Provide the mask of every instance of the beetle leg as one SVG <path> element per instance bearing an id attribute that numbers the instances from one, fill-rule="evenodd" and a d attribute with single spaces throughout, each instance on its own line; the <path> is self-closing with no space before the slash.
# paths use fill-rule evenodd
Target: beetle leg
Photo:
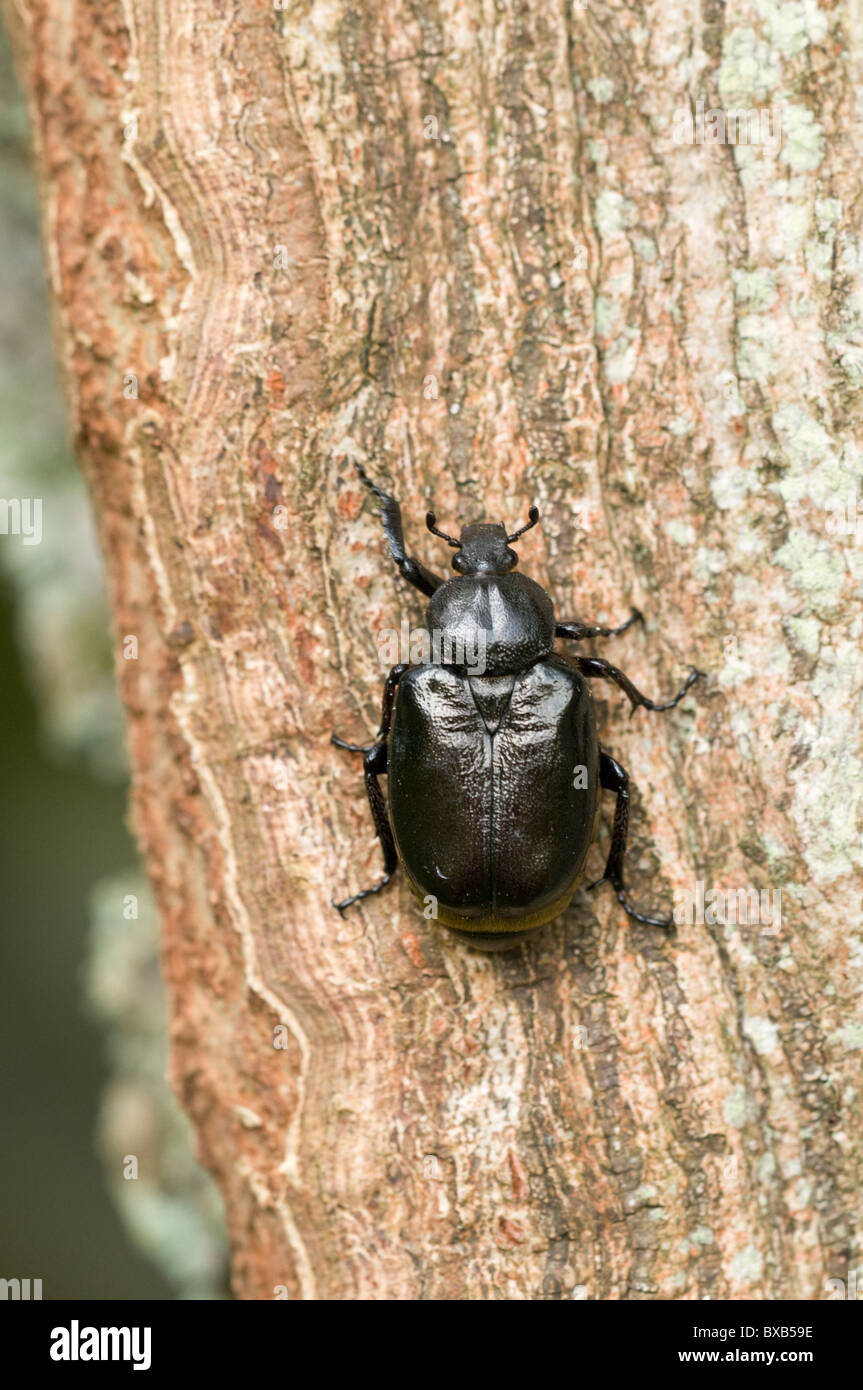
<path id="1" fill-rule="evenodd" d="M 375 742 L 367 745 L 358 745 L 347 742 L 334 733 L 331 734 L 331 743 L 344 750 L 357 753 L 370 754 L 380 742 L 385 742 L 389 732 L 396 687 L 404 671 L 408 669 L 408 663 L 399 663 L 390 670 L 385 683 L 382 704 L 381 722 Z"/>
<path id="2" fill-rule="evenodd" d="M 377 835 L 381 843 L 384 859 L 384 876 L 370 888 L 362 890 L 340 902 L 333 902 L 333 906 L 342 914 L 347 908 L 369 896 L 380 892 L 390 881 L 398 865 L 398 859 L 394 839 L 388 817 L 384 795 L 377 778 L 387 772 L 387 743 L 383 741 L 375 744 L 366 754 L 364 761 L 365 783 L 371 811 Z"/>
<path id="3" fill-rule="evenodd" d="M 629 629 L 634 623 L 644 623 L 643 614 L 637 608 L 632 608 L 630 617 L 618 626 L 611 628 L 601 625 L 583 623 L 578 620 L 565 621 L 556 623 L 555 637 L 578 641 L 599 636 L 607 637 L 620 635 Z"/>
<path id="4" fill-rule="evenodd" d="M 369 752 L 374 745 L 356 745 L 345 741 L 332 732 L 330 741 L 334 745 L 346 751 L 365 754 Z"/>
<path id="5" fill-rule="evenodd" d="M 615 792 L 617 796 L 610 848 L 603 876 L 590 885 L 587 892 L 605 882 L 610 882 L 616 893 L 617 898 L 627 915 L 640 923 L 670 929 L 673 925 L 673 917 L 661 919 L 640 913 L 628 902 L 624 891 L 623 871 L 628 829 L 630 799 L 628 774 L 621 764 L 609 754 L 600 749 L 600 784 L 603 789 Z"/>
<path id="6" fill-rule="evenodd" d="M 398 858 L 385 800 L 378 778 L 388 771 L 388 739 L 396 688 L 401 677 L 408 665 L 403 663 L 392 667 L 385 683 L 382 704 L 381 722 L 376 742 L 366 747 L 349 744 L 332 734 L 330 742 L 349 751 L 364 752 L 364 772 L 366 789 L 375 829 L 381 844 L 384 860 L 384 876 L 378 883 L 349 897 L 341 902 L 331 904 L 342 914 L 349 907 L 367 897 L 381 891 L 390 881 L 398 865 Z"/>
<path id="7" fill-rule="evenodd" d="M 382 701 L 382 716 L 377 738 L 378 743 L 385 741 L 389 733 L 396 688 L 403 674 L 409 667 L 409 663 L 399 663 L 392 667 L 385 683 Z"/>
<path id="8" fill-rule="evenodd" d="M 387 493 L 373 482 L 359 463 L 354 463 L 361 479 L 381 504 L 380 512 L 384 531 L 387 537 L 393 559 L 405 579 L 429 598 L 445 581 L 430 571 L 417 560 L 406 553 L 404 539 L 400 505 L 393 496 Z"/>
<path id="9" fill-rule="evenodd" d="M 577 655 L 572 658 L 580 673 L 587 677 L 601 677 L 611 680 L 622 689 L 630 701 L 633 713 L 639 707 L 659 712 L 668 710 L 676 706 L 699 678 L 706 678 L 706 674 L 690 666 L 690 673 L 684 684 L 675 696 L 667 702 L 657 703 L 644 696 L 624 673 L 610 663 L 600 658 Z"/>

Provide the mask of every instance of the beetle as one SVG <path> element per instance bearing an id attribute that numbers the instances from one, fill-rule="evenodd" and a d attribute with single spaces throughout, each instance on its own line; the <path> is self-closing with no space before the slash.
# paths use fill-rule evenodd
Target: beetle
<path id="1" fill-rule="evenodd" d="M 618 685 L 635 708 L 659 711 L 673 709 L 703 674 L 693 666 L 675 697 L 660 704 L 644 696 L 623 672 L 598 656 L 556 654 L 553 642 L 617 636 L 644 619 L 637 609 L 617 627 L 556 619 L 551 598 L 537 582 L 514 571 L 518 558 L 511 546 L 540 521 L 538 507 L 530 506 L 527 524 L 509 535 L 504 524 L 465 524 L 458 540 L 438 529 L 434 512 L 427 512 L 427 529 L 453 548 L 455 577 L 445 581 L 406 552 L 400 505 L 356 464 L 360 479 L 376 498 L 393 560 L 403 577 L 428 598 L 427 627 L 441 638 L 442 660 L 394 665 L 385 680 L 380 728 L 373 744 L 355 745 L 331 734 L 336 747 L 364 755 L 365 785 L 385 864 L 381 881 L 333 905 L 340 912 L 387 887 L 401 862 L 412 892 L 460 939 L 487 951 L 512 947 L 566 909 L 579 881 L 598 825 L 601 789 L 616 794 L 611 842 L 604 873 L 589 889 L 609 881 L 627 915 L 639 923 L 670 929 L 672 920 L 638 912 L 627 899 L 623 874 L 630 806 L 630 777 L 621 764 L 599 744 L 589 680 L 600 677 Z M 466 660 L 482 648 L 484 661 Z M 378 779 L 388 777 L 387 799 Z"/>

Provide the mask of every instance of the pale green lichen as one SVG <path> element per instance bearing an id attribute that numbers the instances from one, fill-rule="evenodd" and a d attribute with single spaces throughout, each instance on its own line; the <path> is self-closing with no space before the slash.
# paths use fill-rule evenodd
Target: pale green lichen
<path id="1" fill-rule="evenodd" d="M 858 829 L 863 810 L 863 764 L 856 751 L 859 739 L 859 718 L 856 707 L 858 697 L 859 633 L 850 631 L 844 640 L 833 634 L 833 645 L 824 647 L 809 687 L 813 699 L 825 715 L 799 721 L 794 735 L 807 749 L 807 760 L 789 775 L 795 790 L 791 810 L 798 830 L 808 878 L 824 886 L 846 876 L 863 863 L 863 852 Z"/>
<path id="2" fill-rule="evenodd" d="M 791 581 L 815 612 L 830 616 L 835 613 L 844 584 L 845 568 L 843 556 L 836 548 L 801 531 L 795 531 L 775 554 L 776 563 L 788 570 Z"/>
<path id="3" fill-rule="evenodd" d="M 744 27 L 731 30 L 724 36 L 721 62 L 718 75 L 718 84 L 722 101 L 727 105 L 734 106 L 764 95 L 778 83 L 780 74 L 766 42 L 758 37 L 752 28 Z"/>
<path id="4" fill-rule="evenodd" d="M 761 1157 L 758 1162 L 756 1169 L 756 1174 L 760 1183 L 767 1183 L 772 1179 L 776 1171 L 776 1162 L 772 1153 L 766 1152 Z"/>
<path id="5" fill-rule="evenodd" d="M 791 860 L 791 853 L 786 845 L 773 834 L 766 833 L 761 836 L 761 843 L 767 858 L 773 879 L 785 876 L 785 865 Z"/>
<path id="6" fill-rule="evenodd" d="M 812 1198 L 812 1184 L 805 1178 L 800 1178 L 794 1185 L 794 1196 L 796 1204 L 802 1209 L 808 1208 Z"/>
<path id="7" fill-rule="evenodd" d="M 823 132 L 809 108 L 791 104 L 782 109 L 782 147 L 779 158 L 793 171 L 800 173 L 813 171 L 820 165 L 824 157 L 825 143 Z"/>
<path id="8" fill-rule="evenodd" d="M 766 24 L 771 47 L 786 57 L 794 57 L 803 52 L 810 43 L 820 43 L 828 32 L 828 17 L 814 0 L 782 0 L 781 4 L 773 0 L 756 0 L 756 7 L 759 15 Z"/>
<path id="9" fill-rule="evenodd" d="M 752 379 L 765 384 L 775 375 L 776 326 L 771 317 L 754 314 L 748 314 L 741 317 L 738 324 L 738 330 L 740 341 L 737 353 L 736 363 L 739 376 L 744 379 Z"/>
<path id="10" fill-rule="evenodd" d="M 594 302 L 594 317 L 596 333 L 601 337 L 608 336 L 620 319 L 622 310 L 620 303 L 604 295 L 597 295 Z"/>
<path id="11" fill-rule="evenodd" d="M 863 270 L 863 241 L 856 238 L 846 237 L 841 240 L 839 253 L 837 258 L 839 267 L 846 275 L 853 277 L 859 276 Z M 858 307 L 863 303 L 863 297 L 858 288 L 855 296 Z"/>
<path id="12" fill-rule="evenodd" d="M 752 270 L 732 270 L 732 275 L 737 303 L 742 308 L 751 313 L 760 313 L 772 307 L 777 297 L 776 278 L 773 271 L 760 267 Z"/>
<path id="13" fill-rule="evenodd" d="M 752 1244 L 734 1254 L 728 1266 L 729 1279 L 734 1283 L 739 1284 L 757 1283 L 761 1278 L 763 1266 L 763 1258 L 760 1250 Z"/>
<path id="14" fill-rule="evenodd" d="M 657 1196 L 657 1188 L 651 1183 L 642 1183 L 625 1197 L 625 1203 L 626 1209 L 631 1212 L 651 1204 Z"/>
<path id="15" fill-rule="evenodd" d="M 821 624 L 813 617 L 791 617 L 788 621 L 788 625 L 796 642 L 806 655 L 815 656 L 818 652 L 820 640 Z"/>
<path id="16" fill-rule="evenodd" d="M 604 104 L 610 102 L 614 95 L 614 82 L 608 76 L 595 78 L 587 82 L 586 87 L 592 98 L 599 104 Z"/>
<path id="17" fill-rule="evenodd" d="M 817 307 L 813 301 L 805 295 L 801 295 L 789 303 L 787 307 L 790 316 L 795 323 L 803 324 L 817 314 Z"/>
<path id="18" fill-rule="evenodd" d="M 756 191 L 762 187 L 764 180 L 763 156 L 759 147 L 745 144 L 737 144 L 732 147 L 732 153 L 737 170 L 737 175 L 740 183 L 745 192 Z"/>
<path id="19" fill-rule="evenodd" d="M 776 677 L 790 676 L 791 655 L 785 642 L 778 638 L 775 643 L 770 645 L 764 653 L 763 659 L 768 670 Z"/>
<path id="20" fill-rule="evenodd" d="M 831 333 L 826 334 L 825 344 L 832 357 L 848 380 L 858 386 L 863 378 L 863 344 L 850 341 L 845 333 Z M 858 327 L 857 332 L 863 334 L 863 327 Z"/>
<path id="21" fill-rule="evenodd" d="M 640 338 L 636 330 L 628 329 L 612 343 L 604 362 L 604 369 L 607 380 L 613 384 L 623 383 L 629 380 L 635 368 Z"/>
<path id="22" fill-rule="evenodd" d="M 824 427 L 798 403 L 790 402 L 778 408 L 772 416 L 772 425 L 780 439 L 785 453 L 792 464 L 808 468 L 813 463 L 820 463 L 832 453 L 833 441 Z"/>
<path id="23" fill-rule="evenodd" d="M 805 261 L 808 272 L 819 282 L 829 282 L 832 277 L 833 245 L 833 238 L 826 240 L 812 238 L 807 241 L 805 248 Z"/>
<path id="24" fill-rule="evenodd" d="M 845 1052 L 863 1049 L 863 1023 L 852 1021 L 830 1034 L 828 1039 L 831 1044 L 840 1046 Z"/>
<path id="25" fill-rule="evenodd" d="M 779 1035 L 776 1027 L 771 1020 L 765 1017 L 754 1016 L 746 1019 L 743 1024 L 743 1032 L 751 1041 L 757 1053 L 761 1056 L 767 1056 L 778 1050 L 779 1044 Z"/>
<path id="26" fill-rule="evenodd" d="M 711 479 L 710 486 L 715 503 L 723 510 L 733 510 L 743 505 L 749 493 L 757 490 L 758 482 L 755 473 L 751 470 L 735 465 L 719 470 Z"/>
<path id="27" fill-rule="evenodd" d="M 735 573 L 733 580 L 733 595 L 735 605 L 742 610 L 756 608 L 763 593 L 763 583 L 758 574 Z"/>
<path id="28" fill-rule="evenodd" d="M 682 522 L 678 520 L 672 520 L 665 525 L 665 533 L 677 544 L 684 547 L 695 545 L 696 535 L 695 529 L 691 524 Z"/>
<path id="29" fill-rule="evenodd" d="M 789 403 L 777 410 L 772 417 L 773 426 L 780 443 L 786 468 L 783 477 L 774 487 L 791 511 L 805 498 L 809 498 L 825 515 L 819 527 L 828 537 L 836 534 L 835 516 L 839 505 L 846 503 L 849 494 L 855 495 L 863 476 L 863 452 L 852 439 L 839 446 L 816 419 L 797 403 Z"/>
<path id="30" fill-rule="evenodd" d="M 723 572 L 727 563 L 727 557 L 724 551 L 701 546 L 696 554 L 693 566 L 693 570 L 697 578 L 703 583 L 708 583 L 714 576 Z"/>
<path id="31" fill-rule="evenodd" d="M 595 214 L 597 230 L 601 236 L 606 237 L 617 235 L 624 229 L 624 196 L 615 190 L 605 189 L 599 195 L 596 201 Z"/>
<path id="32" fill-rule="evenodd" d="M 647 263 L 652 263 L 656 261 L 658 257 L 658 249 L 655 242 L 652 238 L 643 235 L 637 234 L 632 236 L 632 245 L 635 252 Z"/>
<path id="33" fill-rule="evenodd" d="M 795 190 L 793 179 L 790 186 L 786 189 L 787 197 L 779 204 L 776 216 L 776 231 L 767 242 L 770 254 L 785 265 L 790 255 L 801 246 L 809 231 L 811 217 L 809 205 L 805 200 L 805 190 Z"/>
<path id="34" fill-rule="evenodd" d="M 733 689 L 745 683 L 752 678 L 752 669 L 750 663 L 742 656 L 733 652 L 725 660 L 717 675 L 718 682 L 724 689 Z M 738 749 L 742 756 L 751 755 L 751 749 L 747 741 L 751 734 L 751 721 L 747 712 L 740 710 L 732 716 L 732 730 L 737 741 Z"/>
<path id="35" fill-rule="evenodd" d="M 741 1129 L 745 1126 L 747 1111 L 747 1094 L 744 1086 L 739 1085 L 726 1096 L 723 1106 L 723 1116 L 726 1123 L 735 1129 Z"/>
<path id="36" fill-rule="evenodd" d="M 817 227 L 820 235 L 825 236 L 834 230 L 836 224 L 841 218 L 843 207 L 841 200 L 836 198 L 816 198 L 814 202 L 814 209 Z"/>
<path id="37" fill-rule="evenodd" d="M 836 260 L 838 268 L 837 283 L 841 306 L 841 322 L 827 333 L 825 339 L 828 350 L 841 371 L 857 385 L 863 377 L 863 244 L 860 240 L 840 234 L 837 239 Z"/>

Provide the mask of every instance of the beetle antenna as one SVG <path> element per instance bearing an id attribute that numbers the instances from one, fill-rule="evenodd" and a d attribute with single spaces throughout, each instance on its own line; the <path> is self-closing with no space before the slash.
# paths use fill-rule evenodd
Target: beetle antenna
<path id="1" fill-rule="evenodd" d="M 517 540 L 524 534 L 535 526 L 541 517 L 538 508 L 533 504 L 529 509 L 529 522 L 511 535 L 507 536 L 507 543 L 509 544 Z"/>
<path id="2" fill-rule="evenodd" d="M 436 514 L 432 511 L 428 511 L 426 518 L 426 524 L 429 531 L 436 536 L 446 541 L 452 548 L 461 549 L 461 542 L 438 529 L 436 525 Z"/>

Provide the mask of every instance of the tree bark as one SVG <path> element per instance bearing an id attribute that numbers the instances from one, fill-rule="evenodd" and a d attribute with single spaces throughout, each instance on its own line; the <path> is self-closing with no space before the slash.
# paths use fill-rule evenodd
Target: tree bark
<path id="1" fill-rule="evenodd" d="M 193 0 L 17 0 L 11 10 L 41 175 L 46 256 L 75 442 L 92 491 L 108 573 L 133 772 L 132 816 L 161 910 L 176 1086 L 224 1195 L 240 1298 L 819 1298 L 860 1259 L 861 789 L 860 548 L 830 525 L 831 506 L 858 487 L 863 356 L 859 91 L 863 34 L 857 8 L 711 2 L 692 8 L 533 0 L 203 5 Z M 548 586 L 560 616 L 619 621 L 635 603 L 648 617 L 607 651 L 650 696 L 671 694 L 691 660 L 712 674 L 677 711 L 628 717 L 622 697 L 596 683 L 601 736 L 635 780 L 629 876 L 632 898 L 653 908 L 694 887 L 781 889 L 782 928 L 691 923 L 672 937 L 627 922 L 607 888 L 584 896 L 529 945 L 493 958 L 468 950 L 422 916 L 401 881 L 341 919 L 329 904 L 380 873 L 358 762 L 328 746 L 331 729 L 365 742 L 378 722 L 381 630 L 422 623 L 422 602 L 395 574 L 354 460 L 401 497 L 413 551 L 437 570 L 449 559 L 421 524 L 432 503 L 445 530 L 484 516 L 520 525 L 535 500 L 543 522 L 521 545 L 521 568 Z M 781 109 L 780 146 L 677 143 L 675 114 L 703 106 Z M 601 871 L 609 818 L 589 866 Z"/>

